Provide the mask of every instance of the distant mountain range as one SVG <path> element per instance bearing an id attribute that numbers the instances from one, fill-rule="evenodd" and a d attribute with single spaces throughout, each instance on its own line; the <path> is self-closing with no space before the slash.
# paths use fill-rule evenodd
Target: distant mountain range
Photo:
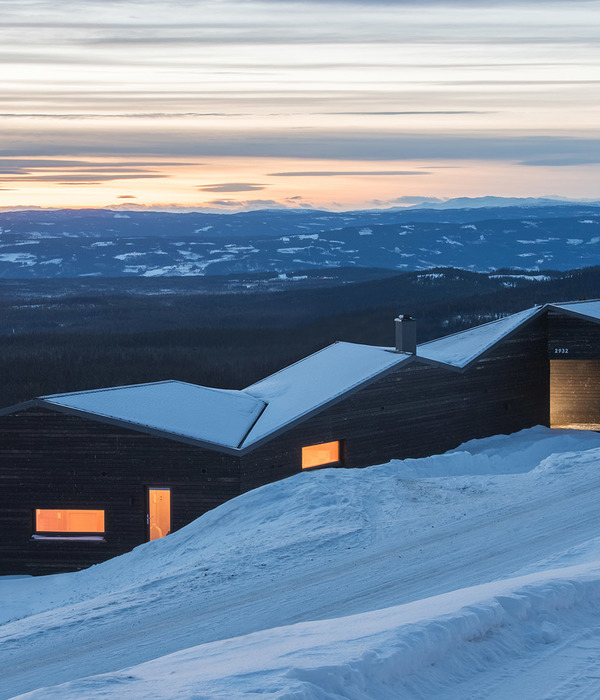
<path id="1" fill-rule="evenodd" d="M 467 197 L 444 199 L 433 197 L 412 197 L 402 197 L 397 200 L 399 205 L 381 209 L 360 210 L 364 215 L 365 211 L 375 214 L 385 212 L 411 211 L 417 209 L 467 209 L 509 207 L 571 206 L 593 206 L 600 207 L 600 200 L 576 200 L 558 196 L 538 197 L 501 197 L 497 196 Z M 253 213 L 253 210 L 246 208 L 225 211 L 222 207 L 193 207 L 177 205 L 145 205 L 128 202 L 107 207 L 97 211 L 115 211 L 155 213 L 202 214 L 214 214 Z M 322 214 L 328 214 L 332 212 L 305 207 L 299 208 L 282 206 L 267 211 L 303 214 L 309 213 Z M 46 209 L 38 207 L 12 206 L 14 207 L 0 207 L 0 212 L 61 211 L 54 208 Z M 351 211 L 346 214 L 356 214 L 356 211 Z"/>
<path id="2" fill-rule="evenodd" d="M 460 209 L 477 208 L 500 207 L 530 207 L 574 205 L 581 204 L 595 206 L 600 206 L 600 201 L 584 202 L 580 202 L 559 198 L 534 198 L 530 197 L 524 198 L 509 198 L 493 196 L 485 196 L 476 198 L 464 197 L 445 200 L 427 200 L 415 205 L 410 208 L 441 209 Z"/>
<path id="3" fill-rule="evenodd" d="M 283 273 L 317 268 L 360 267 L 406 271 L 448 266 L 484 272 L 507 267 L 524 270 L 566 270 L 600 263 L 600 208 L 597 204 L 544 202 L 537 200 L 503 200 L 500 206 L 496 197 L 470 200 L 454 200 L 469 208 L 453 208 L 446 202 L 415 209 L 336 212 L 305 210 L 270 210 L 225 214 L 194 212 L 178 213 L 114 210 L 32 210 L 0 213 L 0 278 L 25 278 L 219 275 L 271 271 Z"/>

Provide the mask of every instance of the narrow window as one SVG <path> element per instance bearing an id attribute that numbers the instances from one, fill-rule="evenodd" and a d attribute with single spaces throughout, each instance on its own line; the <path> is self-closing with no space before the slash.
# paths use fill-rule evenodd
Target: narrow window
<path id="1" fill-rule="evenodd" d="M 340 455 L 340 440 L 331 442 L 313 445 L 302 448 L 302 468 L 307 469 L 318 466 L 340 464 L 341 460 Z"/>
<path id="2" fill-rule="evenodd" d="M 149 540 L 158 539 L 170 533 L 171 525 L 171 508 L 170 489 L 166 488 L 149 488 L 148 493 L 149 508 L 147 518 L 149 530 Z"/>
<path id="3" fill-rule="evenodd" d="M 101 534 L 105 533 L 104 510 L 49 509 L 35 509 L 35 532 L 56 535 L 80 535 Z"/>

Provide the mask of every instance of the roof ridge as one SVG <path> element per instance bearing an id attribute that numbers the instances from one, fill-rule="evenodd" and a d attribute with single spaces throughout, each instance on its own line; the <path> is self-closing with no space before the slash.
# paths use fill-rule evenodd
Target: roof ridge
<path id="1" fill-rule="evenodd" d="M 174 380 L 156 382 L 50 396 L 45 399 L 37 399 L 36 403 L 51 410 L 59 410 L 75 415 L 89 417 L 123 427 L 138 429 L 159 436 L 171 436 L 175 439 L 191 440 L 196 444 L 210 444 L 234 452 L 260 414 L 265 410 L 267 403 L 261 399 L 236 390 L 220 390 Z"/>
<path id="2" fill-rule="evenodd" d="M 592 299 L 581 299 L 573 301 L 554 302 L 550 302 L 546 305 L 553 306 L 571 305 L 580 304 L 595 303 L 600 302 L 600 298 L 596 298 Z"/>
<path id="3" fill-rule="evenodd" d="M 316 356 L 337 345 L 344 345 L 363 348 L 368 348 L 374 350 L 379 350 L 383 352 L 395 352 L 392 346 L 387 347 L 347 341 L 338 340 L 312 353 L 301 358 L 295 362 L 285 366 L 273 373 L 257 381 L 241 390 L 243 392 L 247 393 L 249 389 L 263 382 L 275 377 L 309 359 Z M 406 353 L 397 353 L 400 354 L 408 354 Z"/>
<path id="4" fill-rule="evenodd" d="M 540 310 L 550 305 L 548 304 L 540 304 L 520 310 L 520 311 L 508 314 L 499 318 L 479 324 L 470 327 L 453 333 L 418 344 L 417 348 L 425 346 L 439 341 L 448 339 L 471 331 L 502 322 L 503 321 L 512 316 L 536 309 Z"/>
<path id="5" fill-rule="evenodd" d="M 40 396 L 36 398 L 44 400 L 53 398 L 73 396 L 106 392 L 137 387 L 153 386 L 154 385 L 172 383 L 180 383 L 189 384 L 186 382 L 179 382 L 179 380 L 158 380 L 158 381 L 115 386 L 109 387 L 105 387 L 94 389 L 60 393 Z"/>
<path id="6" fill-rule="evenodd" d="M 303 357 L 291 364 L 285 366 L 273 373 L 266 376 L 239 391 L 247 393 L 249 388 L 250 389 L 258 384 L 278 375 L 287 370 L 303 362 L 307 359 L 323 352 L 327 349 L 345 341 L 334 341 L 334 342 L 308 355 Z M 350 345 L 354 343 L 346 343 Z"/>
<path id="7" fill-rule="evenodd" d="M 258 418 L 241 445 L 242 449 L 252 447 L 278 434 L 288 426 L 304 420 L 317 412 L 351 394 L 387 373 L 391 372 L 401 365 L 416 360 L 415 354 L 397 353 L 388 348 L 339 341 L 306 358 L 306 363 L 299 362 L 289 366 L 290 373 L 276 373 L 265 380 L 264 387 L 258 382 L 251 395 L 260 397 L 268 403 L 264 413 Z"/>

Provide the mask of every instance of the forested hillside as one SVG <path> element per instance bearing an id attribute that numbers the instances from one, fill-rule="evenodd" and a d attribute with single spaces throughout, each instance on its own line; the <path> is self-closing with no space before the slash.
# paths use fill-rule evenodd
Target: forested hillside
<path id="1" fill-rule="evenodd" d="M 215 294 L 195 293 L 188 280 L 170 285 L 163 279 L 163 291 L 134 290 L 129 279 L 127 289 L 88 285 L 84 292 L 75 280 L 70 294 L 64 286 L 61 294 L 51 294 L 45 281 L 33 281 L 16 289 L 12 281 L 1 282 L 2 342 L 0 346 L 0 406 L 6 406 L 39 395 L 114 385 L 172 379 L 227 388 L 240 388 L 336 340 L 390 346 L 394 341 L 394 316 L 407 312 L 418 318 L 420 342 L 456 331 L 538 303 L 600 297 L 600 267 L 562 273 L 549 273 L 529 279 L 515 274 L 483 275 L 448 268 L 320 288 L 294 291 Z"/>

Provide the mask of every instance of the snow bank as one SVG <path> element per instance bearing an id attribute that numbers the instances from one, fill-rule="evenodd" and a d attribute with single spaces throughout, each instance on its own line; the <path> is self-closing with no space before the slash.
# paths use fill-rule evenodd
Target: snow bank
<path id="1" fill-rule="evenodd" d="M 528 472 L 534 469 L 545 459 L 551 455 L 600 447 L 600 434 L 593 431 L 553 430 L 539 426 L 509 435 L 499 435 L 484 439 L 472 440 L 442 455 L 437 455 L 424 459 L 408 459 L 396 462 L 400 474 L 407 478 L 447 477 L 472 474 L 473 475 L 512 474 Z"/>
<path id="2" fill-rule="evenodd" d="M 213 510 L 181 530 L 86 571 L 47 577 L 0 580 L 0 698 L 67 682 L 63 697 L 234 698 L 270 693 L 280 698 L 367 698 L 434 697 L 440 688 L 468 682 L 472 669 L 489 670 L 506 658 L 514 660 L 561 641 L 560 634 L 577 633 L 584 612 L 592 621 L 600 574 L 591 559 L 600 559 L 597 506 L 600 495 L 600 434 L 537 428 L 519 433 L 470 442 L 445 455 L 374 466 L 363 470 L 329 469 L 303 473 L 248 493 Z M 448 698 L 482 696 L 477 688 L 470 694 L 449 692 Z M 548 574 L 548 569 L 569 564 L 580 568 Z M 60 691 L 45 689 L 36 696 L 50 698 Z M 517 691 L 503 697 L 524 697 Z"/>
<path id="3" fill-rule="evenodd" d="M 114 673 L 81 679 L 54 687 L 46 687 L 18 697 L 68 700 L 93 697 L 112 698 L 200 698 L 223 699 L 269 697 L 288 700 L 330 700 L 338 698 L 379 700 L 436 696 L 438 692 L 460 683 L 510 657 L 542 654 L 545 646 L 557 643 L 566 632 L 600 622 L 600 562 L 565 570 L 542 573 L 465 589 L 391 608 L 348 617 L 282 627 L 192 648 Z"/>
<path id="4" fill-rule="evenodd" d="M 26 579 L 0 578 L 0 624 L 65 606 L 71 606 L 114 594 L 125 600 L 124 591 L 134 591 L 160 581 L 179 581 L 182 588 L 195 576 L 201 576 L 205 586 L 219 585 L 231 575 L 256 575 L 258 569 L 278 570 L 300 561 L 305 568 L 309 559 L 338 556 L 340 546 L 350 549 L 373 546 L 374 538 L 382 542 L 398 538 L 402 543 L 443 522 L 453 523 L 489 510 L 488 497 L 498 504 L 521 500 L 524 489 L 531 488 L 529 483 L 551 478 L 550 472 L 568 468 L 573 462 L 572 451 L 600 448 L 600 434 L 592 431 L 552 430 L 540 426 L 514 434 L 471 441 L 448 453 L 420 459 L 398 460 L 360 470 L 334 468 L 308 472 L 258 488 L 226 503 L 165 538 L 146 543 L 121 556 L 79 572 Z M 531 472 L 526 483 L 503 479 L 503 475 Z M 595 470 L 595 460 L 584 451 L 579 461 Z M 557 459 L 543 462 L 554 453 Z"/>

